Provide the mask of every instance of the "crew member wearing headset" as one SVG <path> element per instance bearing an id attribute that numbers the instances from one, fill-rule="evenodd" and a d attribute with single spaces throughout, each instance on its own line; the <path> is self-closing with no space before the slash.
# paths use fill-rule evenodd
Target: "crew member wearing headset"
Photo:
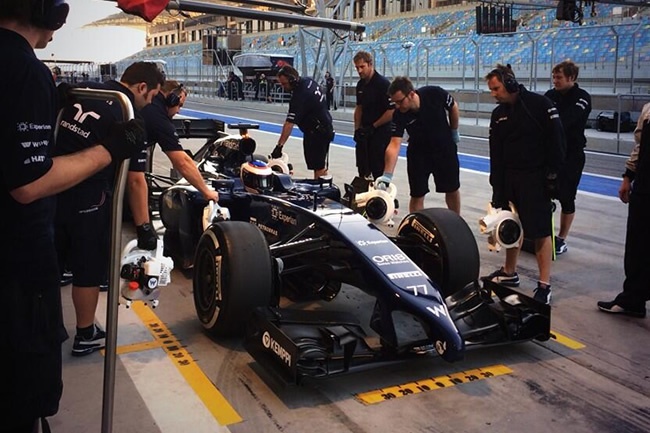
<path id="1" fill-rule="evenodd" d="M 404 131 L 408 131 L 407 170 L 410 191 L 409 212 L 413 212 L 424 208 L 424 200 L 428 190 L 429 175 L 433 175 L 437 193 L 445 193 L 445 200 L 448 208 L 460 215 L 461 203 L 460 194 L 459 165 L 457 152 L 459 113 L 458 104 L 448 92 L 437 86 L 426 86 L 415 90 L 411 81 L 406 77 L 396 77 L 388 89 L 388 93 L 396 108 L 393 116 L 391 141 L 385 153 L 385 165 L 383 173 L 375 182 L 379 189 L 390 184 L 401 146 Z"/>
<path id="2" fill-rule="evenodd" d="M 568 248 L 565 240 L 568 235 L 575 216 L 575 200 L 578 187 L 585 163 L 585 154 L 586 138 L 584 133 L 588 117 L 591 111 L 591 98 L 588 92 L 580 88 L 576 82 L 580 68 L 571 61 L 565 61 L 556 65 L 552 71 L 552 77 L 554 88 L 546 92 L 545 96 L 552 100 L 558 110 L 566 137 L 566 162 L 558 174 L 559 188 L 559 199 L 561 206 L 560 226 L 558 236 L 555 237 L 555 251 L 558 255 L 566 252 Z"/>
<path id="3" fill-rule="evenodd" d="M 494 208 L 508 209 L 510 201 L 515 206 L 522 224 L 524 235 L 534 240 L 535 252 L 539 270 L 539 278 L 533 297 L 539 302 L 550 304 L 551 296 L 550 276 L 552 252 L 551 228 L 552 210 L 551 199 L 557 195 L 557 177 L 564 162 L 565 154 L 564 134 L 558 111 L 547 97 L 528 91 L 516 81 L 514 73 L 509 66 L 499 65 L 486 76 L 488 86 L 498 105 L 492 112 L 489 137 L 490 155 L 490 183 L 493 189 L 492 202 Z M 518 287 L 520 283 L 516 270 L 521 244 L 516 248 L 506 249 L 505 266 L 483 278 L 508 286 Z"/>
<path id="4" fill-rule="evenodd" d="M 300 77 L 297 71 L 292 66 L 283 66 L 277 73 L 278 80 L 283 89 L 292 93 L 287 117 L 283 125 L 281 134 L 271 156 L 276 159 L 282 156 L 282 148 L 288 139 L 295 123 L 304 134 L 303 140 L 304 156 L 308 168 L 314 171 L 314 179 L 327 174 L 327 166 L 326 161 L 330 143 L 334 137 L 334 132 L 331 116 L 327 108 L 326 95 L 322 93 L 321 89 L 317 82 L 310 78 Z"/>
<path id="5" fill-rule="evenodd" d="M 172 120 L 184 105 L 187 93 L 184 87 L 175 80 L 167 80 L 163 85 L 160 92 L 153 98 L 152 103 L 139 112 L 146 125 L 147 140 L 150 147 L 149 157 L 153 157 L 153 146 L 158 143 L 176 170 L 208 200 L 218 202 L 218 193 L 207 186 L 191 157 L 186 153 L 181 145 Z M 148 189 L 144 173 L 147 165 L 140 165 L 130 169 L 127 179 L 130 206 L 138 238 L 138 247 L 147 250 L 152 250 L 156 248 L 158 238 L 150 222 L 148 202 Z"/>
<path id="6" fill-rule="evenodd" d="M 0 262 L 2 312 L 0 316 L 0 402 L 0 431 L 31 432 L 38 430 L 38 420 L 43 419 L 43 431 L 47 428 L 45 418 L 57 413 L 62 392 L 62 367 L 61 344 L 68 336 L 63 323 L 56 250 L 54 245 L 53 224 L 56 200 L 54 195 L 77 184 L 110 164 L 127 158 L 144 146 L 144 133 L 134 122 L 113 124 L 112 133 L 85 149 L 64 156 L 52 157 L 57 109 L 57 94 L 51 71 L 35 57 L 34 48 L 44 49 L 55 33 L 66 21 L 70 5 L 60 0 L 0 0 L 0 44 L 3 50 L 3 66 L 0 70 L 0 92 L 8 103 L 0 105 L 0 141 L 3 153 L 0 163 L 0 238 L 3 244 Z"/>

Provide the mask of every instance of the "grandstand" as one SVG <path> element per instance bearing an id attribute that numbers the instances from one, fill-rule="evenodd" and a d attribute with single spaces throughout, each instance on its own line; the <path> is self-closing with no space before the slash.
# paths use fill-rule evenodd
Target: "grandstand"
<path id="1" fill-rule="evenodd" d="M 582 26 L 571 22 L 555 20 L 556 3 L 549 0 L 537 0 L 533 2 L 513 5 L 513 16 L 518 22 L 517 32 L 494 35 L 476 33 L 476 3 L 430 8 L 408 3 L 414 10 L 379 16 L 356 18 L 366 24 L 366 31 L 360 36 L 338 30 L 327 30 L 288 26 L 268 25 L 252 21 L 226 22 L 229 33 L 241 34 L 239 46 L 228 48 L 229 52 L 286 54 L 294 57 L 297 69 L 319 79 L 326 69 L 331 71 L 341 85 L 355 83 L 358 77 L 351 65 L 351 56 L 360 49 L 374 53 L 377 70 L 389 77 L 408 74 L 420 85 L 434 81 L 453 88 L 481 90 L 483 84 L 481 76 L 497 63 L 511 63 L 520 80 L 536 91 L 550 87 L 550 71 L 553 65 L 565 59 L 571 59 L 581 67 L 581 82 L 597 93 L 648 93 L 650 88 L 650 13 L 647 8 L 596 3 L 595 16 L 587 16 Z M 233 66 L 228 61 L 215 65 L 204 65 L 205 47 L 194 32 L 206 34 L 212 31 L 208 23 L 200 29 L 186 25 L 192 33 L 170 39 L 189 42 L 159 45 L 162 38 L 156 37 L 156 28 L 150 29 L 151 37 L 147 39 L 158 43 L 118 63 L 118 73 L 133 60 L 164 59 L 167 65 L 167 73 L 172 77 L 201 86 L 206 81 L 223 81 Z M 333 62 L 329 67 L 323 58 L 323 40 L 330 40 Z M 368 2 L 369 8 L 362 13 L 372 15 L 375 5 Z M 413 42 L 413 48 L 404 49 L 403 41 Z M 335 11 L 327 9 L 324 15 L 332 17 Z M 166 21 L 161 31 L 169 32 L 169 25 Z"/>

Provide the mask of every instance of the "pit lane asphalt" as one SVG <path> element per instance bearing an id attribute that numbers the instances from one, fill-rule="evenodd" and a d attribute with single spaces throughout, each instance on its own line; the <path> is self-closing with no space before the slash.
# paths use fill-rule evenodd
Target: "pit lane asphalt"
<path id="1" fill-rule="evenodd" d="M 576 219 L 568 242 L 569 251 L 553 263 L 552 276 L 553 291 L 552 330 L 585 346 L 577 350 L 555 341 L 507 345 L 468 352 L 465 360 L 451 365 L 434 356 L 318 381 L 308 380 L 303 386 L 282 388 L 243 350 L 240 338 L 215 341 L 204 334 L 193 309 L 191 280 L 175 269 L 171 285 L 163 289 L 160 307 L 153 311 L 243 421 L 225 424 L 203 407 L 197 392 L 178 373 L 169 357 L 160 347 L 118 356 L 114 432 L 303 432 L 522 432 L 650 432 L 650 368 L 650 319 L 635 319 L 604 314 L 595 308 L 596 300 L 609 299 L 621 289 L 626 206 L 610 196 L 579 192 Z M 99 432 L 101 408 L 102 355 L 96 354 L 83 358 L 70 357 L 71 339 L 64 344 L 64 393 L 59 414 L 50 421 L 54 432 Z M 510 368 L 512 373 L 366 405 L 355 399 L 356 394 L 497 364 Z M 490 193 L 487 174 L 472 170 L 461 171 L 462 214 L 475 235 L 481 256 L 481 273 L 486 274 L 502 264 L 504 254 L 488 253 L 485 238 L 478 233 L 478 219 L 483 216 Z M 118 346 L 152 341 L 151 334 L 136 314 L 120 307 Z M 347 286 L 328 307 L 354 312 L 365 325 L 373 306 L 370 298 Z M 354 151 L 348 146 L 331 146 L 330 171 L 338 185 L 353 179 Z M 521 291 L 531 294 L 538 269 L 533 255 L 522 253 L 518 269 L 522 280 Z M 298 178 L 310 176 L 303 162 L 301 140 L 292 137 L 286 145 Z M 408 198 L 404 159 L 399 160 L 395 174 L 401 217 L 405 216 Z M 251 131 L 261 154 L 269 154 L 277 139 L 277 133 Z M 74 314 L 67 287 L 62 288 L 67 330 L 74 336 Z M 154 169 L 165 174 L 170 164 L 158 151 Z M 428 207 L 444 206 L 444 198 L 432 192 L 425 201 Z M 202 140 L 188 140 L 182 144 L 195 151 L 202 144 Z M 202 110 L 236 115 L 233 110 L 208 109 L 202 105 Z M 103 308 L 99 308 L 98 321 L 103 322 Z M 284 116 L 276 115 L 278 125 Z"/>

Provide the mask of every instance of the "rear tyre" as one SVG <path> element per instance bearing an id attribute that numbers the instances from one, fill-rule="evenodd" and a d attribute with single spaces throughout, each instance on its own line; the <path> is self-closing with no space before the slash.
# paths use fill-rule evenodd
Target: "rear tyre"
<path id="1" fill-rule="evenodd" d="M 197 249 L 194 263 L 193 292 L 195 306 L 198 317 L 205 329 L 215 336 L 229 336 L 243 333 L 246 321 L 256 307 L 270 305 L 273 292 L 273 280 L 272 263 L 267 242 L 259 229 L 246 222 L 227 221 L 214 224 L 201 236 Z"/>
<path id="2" fill-rule="evenodd" d="M 407 215 L 402 222 L 398 230 L 397 243 L 410 258 L 441 288 L 443 297 L 453 294 L 478 279 L 480 263 L 479 251 L 473 234 L 464 220 L 454 212 L 443 208 L 434 208 L 418 211 Z"/>

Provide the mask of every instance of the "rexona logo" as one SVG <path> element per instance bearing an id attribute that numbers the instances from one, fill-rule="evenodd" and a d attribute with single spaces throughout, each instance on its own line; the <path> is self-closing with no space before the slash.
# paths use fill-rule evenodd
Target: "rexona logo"
<path id="1" fill-rule="evenodd" d="M 265 331 L 262 337 L 262 342 L 263 346 L 273 352 L 283 361 L 289 366 L 291 366 L 291 356 L 289 352 L 284 348 L 275 340 L 271 337 L 268 331 Z"/>

